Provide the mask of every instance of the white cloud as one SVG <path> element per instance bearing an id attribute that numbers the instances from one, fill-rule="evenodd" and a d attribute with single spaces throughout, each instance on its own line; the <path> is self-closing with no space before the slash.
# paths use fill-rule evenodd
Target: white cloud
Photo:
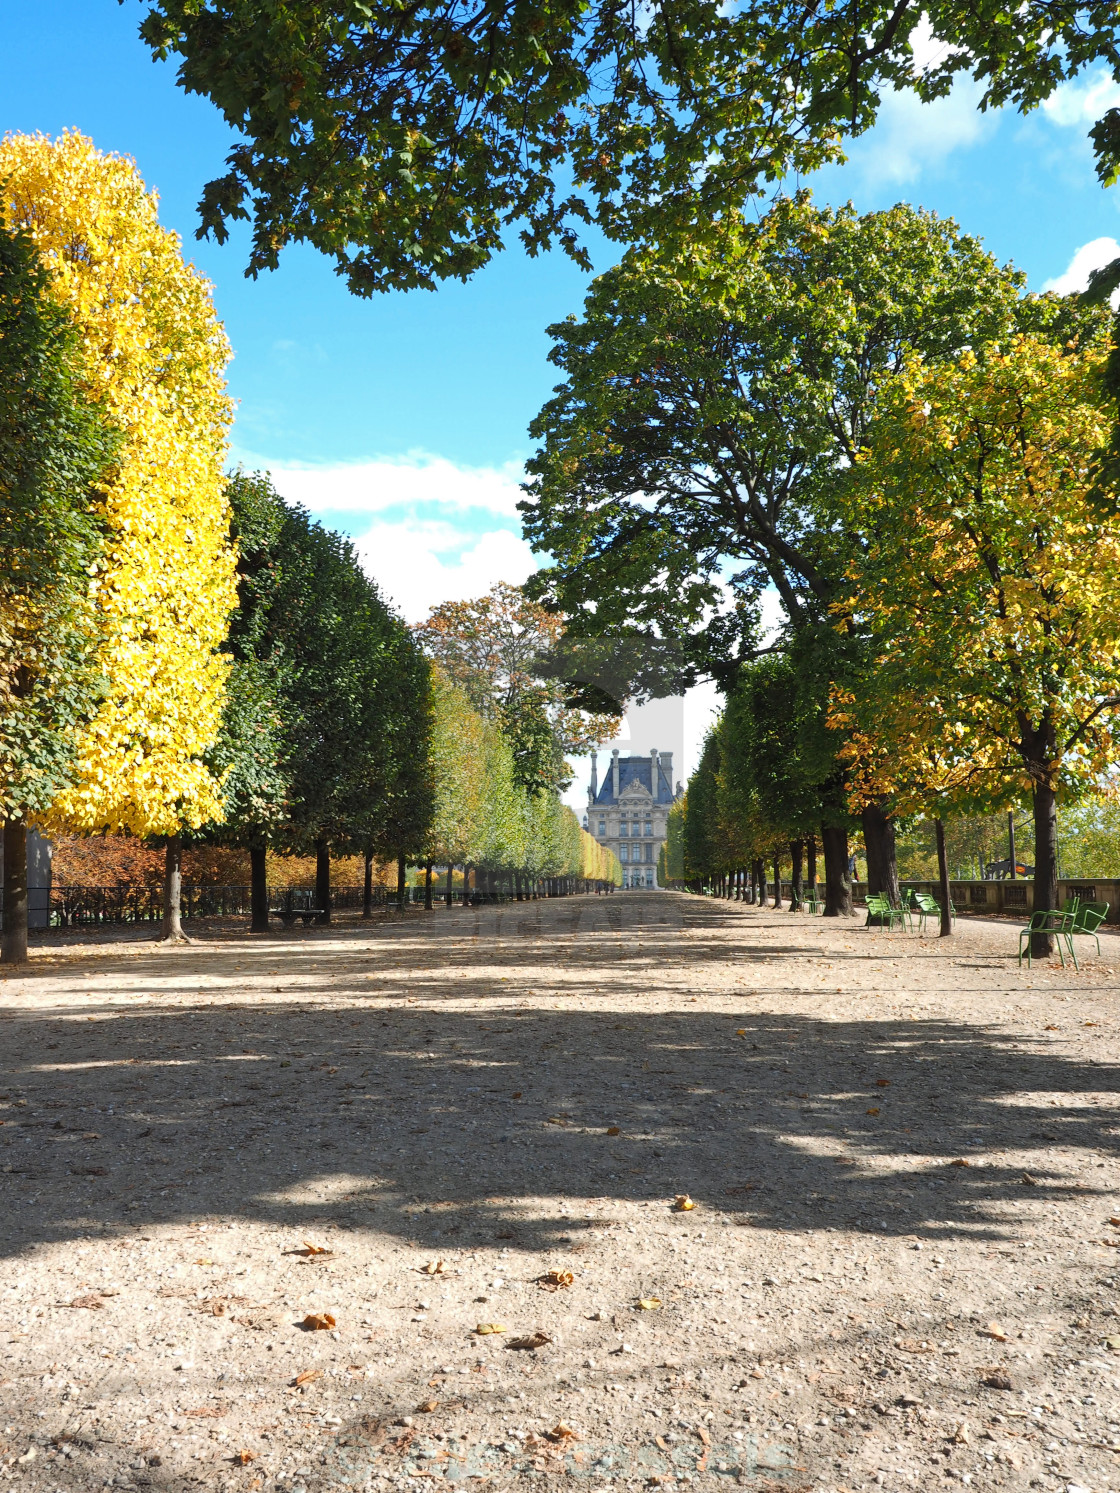
<path id="1" fill-rule="evenodd" d="M 868 185 L 910 183 L 928 169 L 939 167 L 952 152 L 978 144 L 995 130 L 999 121 L 996 112 L 983 113 L 977 108 L 983 90 L 974 80 L 963 78 L 957 81 L 948 96 L 925 104 L 910 90 L 884 92 L 875 128 L 846 148 L 852 166 Z"/>
<path id="2" fill-rule="evenodd" d="M 439 456 L 417 451 L 404 456 L 376 458 L 360 462 L 316 465 L 274 464 L 258 456 L 243 456 L 246 467 L 269 469 L 277 489 L 288 501 L 301 503 L 314 514 L 358 515 L 379 513 L 399 505 L 416 509 L 434 505 L 459 511 L 485 512 L 516 519 L 522 469 L 516 462 L 497 468 L 461 466 Z"/>
<path id="3" fill-rule="evenodd" d="M 407 520 L 399 523 L 375 523 L 354 542 L 364 568 L 410 624 L 425 620 L 431 607 L 449 600 L 463 600 L 484 594 L 499 580 L 520 585 L 538 566 L 527 542 L 509 529 L 496 529 L 467 539 L 450 525 Z"/>
<path id="4" fill-rule="evenodd" d="M 1120 106 L 1120 84 L 1105 69 L 1097 69 L 1083 77 L 1061 84 L 1041 105 L 1043 113 L 1055 124 L 1066 127 L 1086 126 L 1094 123 L 1110 108 Z"/>
<path id="5" fill-rule="evenodd" d="M 1090 241 L 1075 251 L 1065 271 L 1045 282 L 1043 290 L 1065 295 L 1084 290 L 1087 286 L 1091 272 L 1109 263 L 1120 256 L 1120 245 L 1115 238 L 1105 236 Z M 1112 299 L 1114 309 L 1118 301 L 1115 294 Z"/>

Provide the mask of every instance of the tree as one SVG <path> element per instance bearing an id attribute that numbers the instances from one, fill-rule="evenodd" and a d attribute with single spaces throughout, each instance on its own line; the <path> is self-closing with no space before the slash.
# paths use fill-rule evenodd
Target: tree
<path id="1" fill-rule="evenodd" d="M 879 386 L 914 352 L 931 357 L 1008 334 L 1015 326 L 1022 277 L 997 265 L 978 243 L 935 215 L 903 206 L 859 217 L 852 208 L 816 209 L 805 192 L 779 202 L 757 225 L 730 218 L 715 239 L 672 254 L 640 245 L 594 282 L 582 317 L 551 326 L 552 359 L 566 377 L 530 428 L 540 447 L 527 466 L 532 478 L 521 506 L 526 535 L 557 562 L 533 577 L 526 588 L 550 607 L 610 635 L 634 625 L 660 637 L 689 637 L 694 666 L 728 676 L 759 647 L 758 597 L 764 586 L 776 590 L 792 631 L 827 617 L 849 559 L 844 539 L 820 513 L 836 477 L 850 466 L 862 445 Z M 734 599 L 730 611 L 722 598 L 725 583 Z"/>
<path id="2" fill-rule="evenodd" d="M 863 529 L 865 548 L 846 609 L 870 629 L 875 641 L 874 670 L 878 692 L 898 681 L 900 697 L 913 701 L 905 732 L 889 739 L 891 756 L 903 762 L 937 759 L 1008 800 L 1029 791 L 1034 817 L 1036 907 L 1053 907 L 1057 902 L 1056 811 L 1058 800 L 1104 781 L 1120 745 L 1120 698 L 1116 686 L 1120 646 L 1120 522 L 1115 495 L 1095 492 L 1096 461 L 1110 434 L 1099 381 L 1107 352 L 1100 334 L 1061 348 L 1037 335 L 1022 335 L 1007 348 L 968 349 L 952 362 L 914 363 L 885 392 L 867 452 L 845 494 Z M 1039 935 L 1037 953 L 1049 951 L 1049 936 Z"/>
<path id="3" fill-rule="evenodd" d="M 564 635 L 564 619 L 527 598 L 521 588 L 498 582 L 486 596 L 465 602 L 448 602 L 432 608 L 428 619 L 416 630 L 424 650 L 466 694 L 476 710 L 499 723 L 514 751 L 517 779 L 528 792 L 562 791 L 572 779 L 563 759 L 565 752 L 583 753 L 618 733 L 618 716 L 591 713 L 571 706 L 563 682 L 546 674 L 549 659 Z"/>
<path id="4" fill-rule="evenodd" d="M 251 932 L 267 932 L 269 925 L 266 859 L 268 846 L 290 816 L 292 791 L 286 698 L 298 666 L 304 614 L 291 612 L 292 598 L 286 586 L 286 545 L 291 546 L 301 529 L 266 475 L 237 471 L 229 478 L 226 489 L 231 519 L 230 537 L 237 550 L 238 607 L 231 617 L 224 649 L 232 659 L 219 734 L 208 756 L 211 769 L 223 784 L 223 819 L 203 830 L 205 837 L 249 849 L 251 873 Z"/>
<path id="5" fill-rule="evenodd" d="M 333 257 L 355 293 L 433 285 L 445 277 L 467 278 L 498 250 L 515 224 L 531 254 L 556 241 L 586 266 L 578 234 L 589 221 L 623 242 L 646 236 L 701 237 L 727 213 L 774 182 L 839 156 L 841 135 L 858 135 L 875 123 L 883 90 L 912 90 L 925 100 L 945 95 L 959 72 L 983 79 L 981 107 L 1035 108 L 1061 83 L 1099 61 L 1114 69 L 1119 59 L 1116 12 L 1099 2 L 1073 10 L 1044 5 L 991 14 L 957 0 L 845 0 L 836 6 L 794 9 L 766 0 L 728 6 L 717 0 L 660 0 L 644 10 L 598 0 L 559 0 L 527 7 L 508 0 L 421 0 L 404 7 L 392 0 L 153 0 L 140 31 L 158 58 L 180 57 L 179 84 L 212 100 L 238 134 L 224 175 L 206 185 L 200 231 L 225 240 L 230 222 L 252 218 L 251 274 L 275 266 L 285 244 L 306 240 Z M 1111 109 L 1093 134 L 1106 180 L 1120 154 L 1118 111 Z M 915 68 L 914 42 L 934 43 L 935 64 Z"/>
<path id="6" fill-rule="evenodd" d="M 49 809 L 48 825 L 77 830 L 113 829 L 168 836 L 168 877 L 173 879 L 179 831 L 196 828 L 221 814 L 220 788 L 205 759 L 218 734 L 229 662 L 219 651 L 236 597 L 222 466 L 231 411 L 223 376 L 230 348 L 212 307 L 210 285 L 182 260 L 179 239 L 158 224 L 156 205 L 131 161 L 99 153 L 88 139 L 70 132 L 55 143 L 43 136 L 9 136 L 0 143 L 0 167 L 9 226 L 28 233 L 48 273 L 51 294 L 78 328 L 84 385 L 105 420 L 123 432 L 115 466 L 101 487 L 106 538 L 94 581 L 99 663 L 108 684 L 97 711 L 77 740 L 74 772 Z"/>
<path id="7" fill-rule="evenodd" d="M 101 557 L 105 537 L 98 486 L 114 462 L 120 439 L 92 402 L 85 387 L 77 332 L 67 313 L 52 298 L 49 278 L 27 233 L 0 229 L 0 811 L 4 826 L 3 962 L 21 962 L 27 958 L 26 840 L 28 821 L 46 812 L 75 770 L 76 740 L 87 727 L 105 690 L 97 653 L 97 628 L 91 573 Z"/>

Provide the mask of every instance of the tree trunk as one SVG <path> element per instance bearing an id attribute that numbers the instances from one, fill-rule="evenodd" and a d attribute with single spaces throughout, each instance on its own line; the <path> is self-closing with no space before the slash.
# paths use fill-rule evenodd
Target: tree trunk
<path id="1" fill-rule="evenodd" d="M 251 889 L 251 933 L 269 932 L 269 902 L 267 880 L 267 847 L 263 844 L 255 844 L 250 847 Z"/>
<path id="2" fill-rule="evenodd" d="M 372 850 L 367 848 L 364 852 L 363 908 L 362 913 L 363 919 L 371 919 L 373 907 L 373 891 L 372 874 L 373 854 Z"/>
<path id="3" fill-rule="evenodd" d="M 884 812 L 880 804 L 871 804 L 864 808 L 861 816 L 867 860 L 867 892 L 886 895 L 894 906 L 901 905 L 902 897 L 898 878 L 896 836 L 893 818 Z"/>
<path id="4" fill-rule="evenodd" d="M 403 913 L 405 907 L 406 891 L 406 857 L 402 854 L 397 858 L 397 885 L 396 896 L 398 911 Z"/>
<path id="5" fill-rule="evenodd" d="M 161 923 L 161 940 L 169 942 L 183 942 L 184 938 L 181 922 L 181 867 L 182 847 L 180 835 L 172 835 L 167 838 L 165 854 L 165 870 L 163 888 L 163 909 Z"/>
<path id="6" fill-rule="evenodd" d="M 3 832 L 4 897 L 3 906 L 3 929 L 0 944 L 0 960 L 5 965 L 28 963 L 27 821 L 6 821 Z"/>
<path id="7" fill-rule="evenodd" d="M 948 867 L 943 821 L 939 817 L 934 819 L 939 879 L 940 925 L 940 937 L 952 936 L 951 900 Z"/>
<path id="8" fill-rule="evenodd" d="M 1033 810 L 1035 835 L 1034 910 L 1058 910 L 1058 878 L 1056 801 L 1053 788 L 1037 779 L 1033 795 Z M 1034 933 L 1031 940 L 1032 957 L 1046 958 L 1053 952 L 1054 942 L 1052 933 L 1043 931 Z"/>
<path id="9" fill-rule="evenodd" d="M 758 858 L 755 864 L 755 876 L 757 900 L 757 905 L 761 908 L 766 908 L 767 888 L 765 864 L 764 859 Z"/>
<path id="10" fill-rule="evenodd" d="M 450 909 L 453 904 L 453 867 L 449 862 L 446 872 L 446 879 L 445 902 L 447 908 Z"/>
<path id="11" fill-rule="evenodd" d="M 427 861 L 425 868 L 425 909 L 429 911 L 432 910 L 432 875 L 433 865 L 431 861 Z"/>
<path id="12" fill-rule="evenodd" d="M 815 890 L 817 883 L 817 841 L 815 836 L 809 836 L 806 843 L 807 855 L 807 886 Z"/>
<path id="13" fill-rule="evenodd" d="M 852 888 L 849 869 L 848 835 L 845 829 L 832 826 L 822 826 L 821 839 L 825 865 L 826 893 L 824 916 L 829 917 L 851 917 L 853 913 Z"/>
<path id="14" fill-rule="evenodd" d="M 320 911 L 320 923 L 329 924 L 331 920 L 331 879 L 329 842 L 324 838 L 320 838 L 315 841 L 316 855 L 316 871 L 315 902 Z"/>
<path id="15" fill-rule="evenodd" d="M 790 910 L 795 911 L 801 908 L 803 901 L 803 891 L 802 868 L 804 843 L 800 839 L 790 842 L 791 863 L 791 875 L 792 889 L 790 905 Z"/>
<path id="16" fill-rule="evenodd" d="M 782 889 L 780 875 L 781 870 L 779 857 L 775 855 L 773 863 L 774 877 L 774 908 L 779 910 L 783 906 L 782 895 Z"/>

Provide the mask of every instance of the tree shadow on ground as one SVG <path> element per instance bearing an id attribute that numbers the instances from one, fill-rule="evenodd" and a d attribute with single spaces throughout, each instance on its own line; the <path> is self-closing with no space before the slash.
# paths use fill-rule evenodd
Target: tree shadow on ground
<path id="1" fill-rule="evenodd" d="M 734 1016 L 710 1010 L 547 1009 L 541 996 L 672 988 L 674 961 L 683 961 L 689 990 L 700 990 L 704 960 L 739 958 L 744 949 L 684 939 L 686 929 L 744 928 L 737 910 L 658 897 L 639 899 L 483 911 L 354 935 L 350 930 L 241 947 L 232 969 L 228 950 L 197 948 L 144 958 L 109 956 L 51 970 L 65 990 L 113 992 L 113 998 L 44 1009 L 18 1005 L 19 979 L 8 979 L 0 1162 L 9 1211 L 3 1246 L 9 1253 L 91 1232 L 225 1215 L 302 1227 L 334 1221 L 452 1248 L 493 1242 L 534 1250 L 578 1240 L 565 1204 L 593 1197 L 664 1201 L 679 1192 L 755 1226 L 792 1230 L 830 1227 L 892 1236 L 1003 1238 L 1032 1210 L 1093 1192 L 1074 1177 L 1087 1153 L 1116 1150 L 1120 1131 L 1104 1102 L 1120 1088 L 1117 1067 L 1071 1060 L 1037 1038 L 941 1020 L 818 1020 L 807 1014 Z M 759 992 L 718 991 L 741 1005 L 760 1002 Z M 229 979 L 248 985 L 239 1001 Z"/>

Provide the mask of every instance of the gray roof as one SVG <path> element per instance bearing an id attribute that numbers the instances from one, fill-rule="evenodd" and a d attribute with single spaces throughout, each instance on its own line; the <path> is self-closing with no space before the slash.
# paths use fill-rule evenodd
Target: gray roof
<path id="1" fill-rule="evenodd" d="M 658 759 L 657 784 L 653 784 L 653 760 L 648 756 L 621 757 L 617 759 L 619 767 L 620 792 L 624 792 L 632 784 L 638 783 L 649 792 L 656 803 L 668 805 L 675 801 L 670 777 L 666 770 L 662 759 Z M 600 788 L 594 802 L 597 807 L 604 807 L 618 803 L 614 791 L 613 757 L 607 761 Z"/>

